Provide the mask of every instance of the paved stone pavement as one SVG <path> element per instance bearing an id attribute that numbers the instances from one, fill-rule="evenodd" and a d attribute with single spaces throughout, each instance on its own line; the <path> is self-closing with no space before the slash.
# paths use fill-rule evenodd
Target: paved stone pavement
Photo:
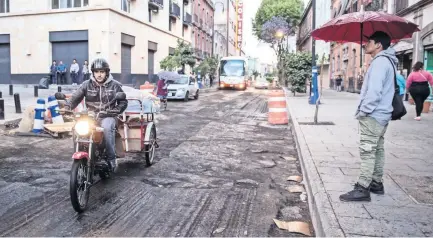
<path id="1" fill-rule="evenodd" d="M 0 120 L 0 125 L 2 125 L 6 122 L 12 120 L 18 119 L 22 117 L 22 114 L 17 114 L 15 108 L 14 97 L 9 95 L 9 85 L 4 84 L 0 84 L 0 92 L 2 92 L 2 98 L 4 99 L 5 107 L 5 120 Z M 20 97 L 22 112 L 24 112 L 25 108 L 31 105 L 35 105 L 37 100 L 34 96 L 34 85 L 14 85 L 14 93 L 19 93 Z M 54 94 L 57 90 L 57 85 L 50 85 L 50 89 L 39 89 L 39 98 L 43 98 L 47 101 L 49 96 Z M 60 87 L 62 87 L 62 92 L 71 93 L 78 86 L 64 85 Z M 217 90 L 216 86 L 210 88 L 206 88 L 200 89 L 202 94 L 203 93 L 213 92 Z"/>
<path id="2" fill-rule="evenodd" d="M 2 92 L 2 98 L 4 99 L 5 109 L 5 120 L 0 120 L 0 125 L 4 124 L 7 121 L 17 119 L 22 117 L 22 114 L 17 114 L 15 108 L 14 96 L 9 96 L 9 85 L 4 84 L 0 84 L 0 92 Z M 19 93 L 20 95 L 21 107 L 23 113 L 26 107 L 36 104 L 37 99 L 34 95 L 34 85 L 14 85 L 13 93 Z M 57 92 L 57 88 L 50 89 L 39 89 L 39 98 L 43 98 L 47 101 L 49 95 L 54 95 L 55 92 Z"/>
<path id="3" fill-rule="evenodd" d="M 287 93 L 288 107 L 292 118 L 303 163 L 304 174 L 308 184 L 309 192 L 309 200 L 313 218 L 316 220 L 314 224 L 317 236 L 433 236 L 433 113 L 423 114 L 422 122 L 413 121 L 415 114 L 414 106 L 407 104 L 408 113 L 401 121 L 392 121 L 385 136 L 385 145 L 386 155 L 384 183 L 385 187 L 385 195 L 378 195 L 372 194 L 372 202 L 344 203 L 339 201 L 339 195 L 350 190 L 357 179 L 360 165 L 358 127 L 354 115 L 360 95 L 343 92 L 338 93 L 332 90 L 324 90 L 322 101 L 319 112 L 319 122 L 332 122 L 336 125 L 302 125 L 304 122 L 313 122 L 315 106 L 308 104 L 308 96 L 302 95 L 293 97 L 291 93 Z"/>

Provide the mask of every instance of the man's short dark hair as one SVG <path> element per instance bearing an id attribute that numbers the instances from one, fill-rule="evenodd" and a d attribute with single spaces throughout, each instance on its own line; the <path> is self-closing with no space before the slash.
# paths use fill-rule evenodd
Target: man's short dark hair
<path id="1" fill-rule="evenodd" d="M 391 39 L 389 35 L 386 33 L 382 31 L 376 31 L 376 32 L 372 34 L 369 38 L 369 40 L 373 40 L 375 43 L 379 43 L 382 45 L 383 49 L 384 50 L 388 49 L 391 43 Z"/>

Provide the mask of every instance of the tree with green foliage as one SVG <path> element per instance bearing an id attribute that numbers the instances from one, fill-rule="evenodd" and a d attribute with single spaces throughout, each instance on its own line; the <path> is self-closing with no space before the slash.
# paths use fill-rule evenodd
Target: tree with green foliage
<path id="1" fill-rule="evenodd" d="M 167 71 L 172 71 L 176 70 L 179 66 L 178 61 L 177 63 L 176 57 L 170 55 L 166 57 L 161 61 L 160 62 L 160 68 Z"/>
<path id="2" fill-rule="evenodd" d="M 301 0 L 263 0 L 253 20 L 253 33 L 258 39 L 270 45 L 274 50 L 278 60 L 278 73 L 280 84 L 284 84 L 288 81 L 284 78 L 287 74 L 283 68 L 284 62 L 282 62 L 282 55 L 289 51 L 287 44 L 284 43 L 288 37 L 293 36 L 296 30 L 296 27 L 301 19 L 303 4 Z"/>
<path id="3" fill-rule="evenodd" d="M 213 56 L 212 57 L 208 57 L 203 60 L 194 70 L 195 73 L 200 72 L 201 75 L 209 74 L 211 76 L 209 77 L 214 77 L 218 68 L 218 64 L 219 60 L 217 57 Z"/>
<path id="4" fill-rule="evenodd" d="M 205 75 L 209 73 L 210 68 L 209 63 L 205 60 L 204 60 L 196 67 L 195 67 L 193 71 L 197 74 L 198 73 L 200 73 L 200 75 Z"/>
<path id="5" fill-rule="evenodd" d="M 183 72 L 185 72 L 185 68 L 188 64 L 192 69 L 195 65 L 196 61 L 194 55 L 194 51 L 191 45 L 188 43 L 182 40 L 178 39 L 176 48 L 173 55 L 170 55 L 165 58 L 161 61 L 160 62 L 160 68 L 164 70 L 167 70 L 172 71 L 178 68 L 179 67 L 181 67 Z"/>
<path id="6" fill-rule="evenodd" d="M 310 80 L 312 73 L 312 67 L 311 65 L 312 57 L 311 53 L 303 52 L 298 53 L 288 53 L 284 54 L 283 58 L 284 66 L 286 70 L 291 91 L 295 95 L 296 91 L 300 93 L 306 92 L 306 84 L 307 80 Z"/>
<path id="7" fill-rule="evenodd" d="M 258 76 L 259 76 L 259 72 L 256 70 L 254 70 L 252 74 L 253 74 L 254 78 L 255 81 Z"/>
<path id="8" fill-rule="evenodd" d="M 255 17 L 253 20 L 253 33 L 258 39 L 262 40 L 262 28 L 265 23 L 269 21 L 274 17 L 280 17 L 284 19 L 289 25 L 293 26 L 297 26 L 300 20 L 302 13 L 303 9 L 303 4 L 301 0 L 263 0 L 259 8 L 256 13 Z"/>

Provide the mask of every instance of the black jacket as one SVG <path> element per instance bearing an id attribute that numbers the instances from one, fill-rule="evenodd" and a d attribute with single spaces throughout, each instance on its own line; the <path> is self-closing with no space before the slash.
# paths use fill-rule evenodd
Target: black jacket
<path id="1" fill-rule="evenodd" d="M 114 80 L 111 73 L 109 77 L 104 84 L 100 85 L 96 81 L 92 75 L 90 79 L 82 83 L 77 91 L 75 91 L 65 106 L 71 107 L 69 108 L 74 110 L 84 98 L 87 110 L 97 112 L 103 110 L 105 105 L 114 100 L 117 92 L 123 92 L 122 85 L 118 81 Z M 105 109 L 118 110 L 122 113 L 125 111 L 128 105 L 128 100 L 122 101 L 114 101 Z"/>

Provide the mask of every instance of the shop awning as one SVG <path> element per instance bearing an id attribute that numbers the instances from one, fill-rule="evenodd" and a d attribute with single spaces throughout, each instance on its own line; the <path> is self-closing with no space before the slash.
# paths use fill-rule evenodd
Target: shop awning
<path id="1" fill-rule="evenodd" d="M 395 50 L 397 54 L 405 54 L 410 52 L 408 51 L 412 52 L 413 48 L 413 40 L 411 39 L 405 39 L 400 41 L 396 44 L 392 46 L 391 47 Z"/>

